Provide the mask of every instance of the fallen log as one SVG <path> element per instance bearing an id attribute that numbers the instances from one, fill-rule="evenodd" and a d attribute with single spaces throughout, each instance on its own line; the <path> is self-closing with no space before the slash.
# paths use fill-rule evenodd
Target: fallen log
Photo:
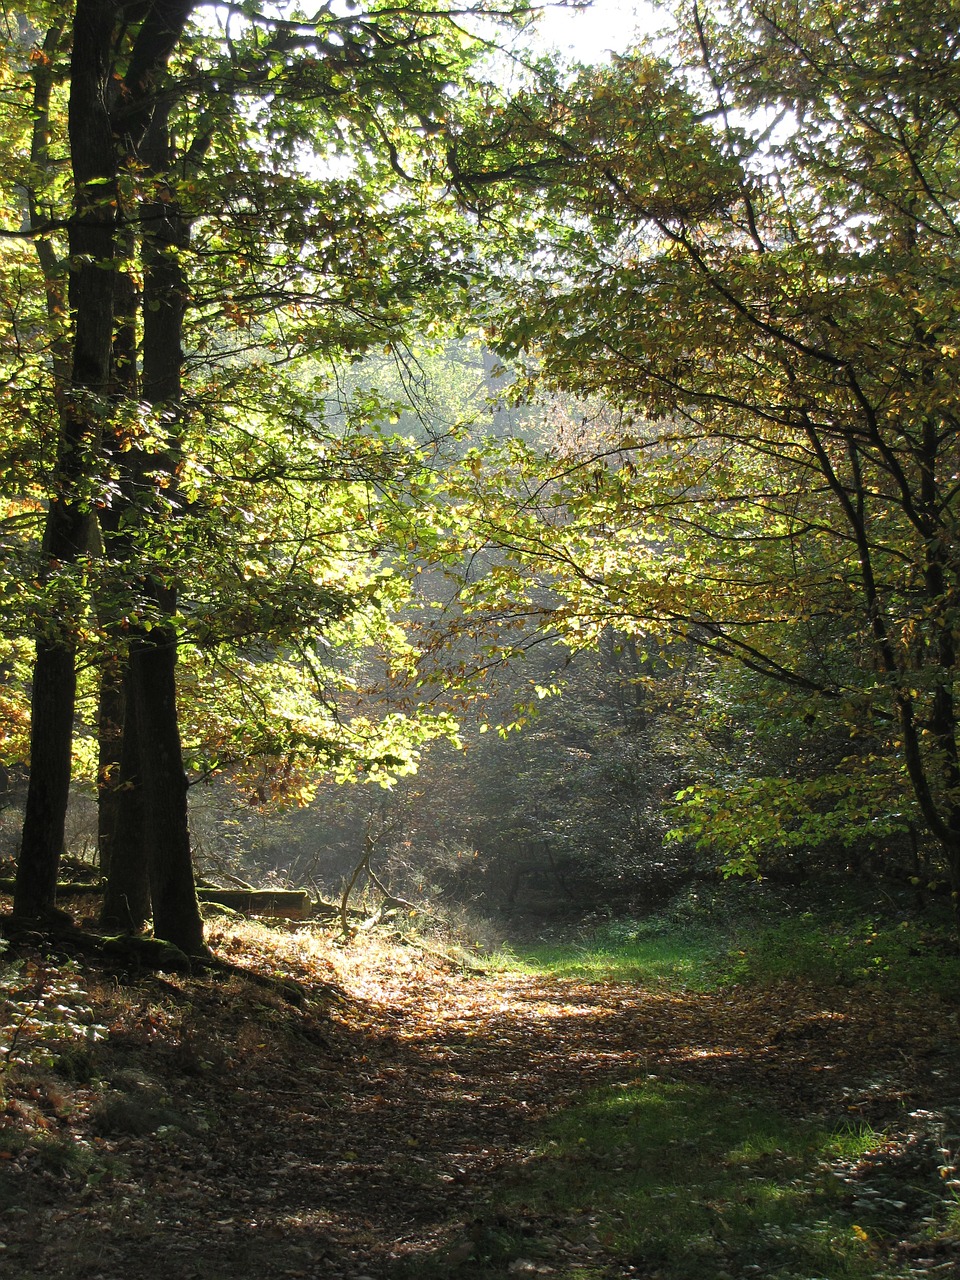
<path id="1" fill-rule="evenodd" d="M 340 916 L 340 905 L 320 900 L 314 901 L 307 890 L 258 890 L 250 888 L 222 888 L 208 884 L 201 884 L 196 888 L 199 903 L 226 907 L 243 914 L 271 916 L 292 919 L 332 920 Z M 104 892 L 105 880 L 58 882 L 56 899 L 61 900 L 87 895 L 98 895 Z M 0 877 L 0 893 L 14 894 L 15 879 Z M 365 919 L 366 913 L 358 909 L 349 908 L 348 916 L 360 920 Z"/>
<path id="2" fill-rule="evenodd" d="M 197 889 L 197 895 L 200 902 L 226 906 L 246 914 L 276 916 L 294 919 L 306 918 L 311 912 L 313 903 L 307 890 L 272 890 L 232 889 L 204 886 Z M 57 886 L 57 900 L 87 895 L 103 894 L 104 881 L 87 882 L 60 882 Z M 0 878 L 0 892 L 13 894 L 16 882 L 11 878 Z"/>
<path id="3" fill-rule="evenodd" d="M 313 905 L 309 893 L 304 890 L 251 890 L 214 888 L 204 887 L 197 890 L 198 901 L 227 907 L 245 914 L 281 917 L 291 919 L 303 919 L 310 915 Z"/>
<path id="4" fill-rule="evenodd" d="M 24 920 L 7 915 L 0 916 L 0 934 L 16 945 L 22 943 L 36 947 L 75 950 L 96 955 L 110 964 L 147 970 L 163 970 L 189 973 L 210 954 L 206 949 L 200 955 L 188 956 L 173 943 L 141 935 L 104 935 L 90 932 L 80 927 L 65 913 L 60 912 L 56 915 L 37 920 Z"/>
<path id="5" fill-rule="evenodd" d="M 311 911 L 311 918 L 320 921 L 331 921 L 341 918 L 341 908 L 339 904 L 331 903 L 319 899 L 313 903 Z M 348 917 L 359 921 L 366 918 L 366 913 L 358 908 L 347 908 Z"/>
<path id="6" fill-rule="evenodd" d="M 59 882 L 57 886 L 57 899 L 81 896 L 89 894 L 101 894 L 104 889 L 104 882 L 101 880 L 91 881 Z M 0 893 L 13 894 L 15 890 L 15 879 L 3 877 L 0 881 Z"/>

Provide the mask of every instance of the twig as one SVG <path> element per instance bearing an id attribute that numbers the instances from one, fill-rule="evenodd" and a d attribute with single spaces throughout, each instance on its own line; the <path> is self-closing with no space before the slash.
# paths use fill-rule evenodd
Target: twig
<path id="1" fill-rule="evenodd" d="M 347 909 L 350 895 L 361 873 L 366 870 L 369 877 L 369 861 L 372 855 L 374 847 L 374 839 L 369 831 L 364 834 L 364 856 L 354 869 L 343 890 L 340 903 L 340 914 L 342 931 L 345 938 L 350 934 Z"/>
<path id="2" fill-rule="evenodd" d="M 30 1007 L 23 1013 L 14 1031 L 9 1044 L 4 1052 L 3 1071 L 8 1070 L 11 1064 L 12 1056 L 23 1031 L 30 1017 L 35 1013 L 41 1002 L 43 994 L 42 985 L 40 990 Z"/>

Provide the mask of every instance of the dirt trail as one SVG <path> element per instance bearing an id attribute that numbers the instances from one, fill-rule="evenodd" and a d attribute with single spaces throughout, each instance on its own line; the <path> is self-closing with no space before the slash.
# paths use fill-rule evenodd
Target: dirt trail
<path id="1" fill-rule="evenodd" d="M 3 1163 L 0 1274 L 24 1280 L 134 1280 L 159 1272 L 168 1280 L 305 1277 L 309 1280 L 388 1280 L 432 1259 L 453 1276 L 470 1252 L 470 1230 L 491 1190 L 527 1157 L 543 1116 L 593 1088 L 657 1076 L 707 1083 L 749 1103 L 760 1096 L 795 1114 L 883 1118 L 960 1095 L 955 1014 L 935 1004 L 897 1008 L 847 993 L 792 989 L 748 997 L 734 991 L 710 996 L 509 976 L 463 976 L 411 953 L 352 974 L 347 998 L 318 997 L 300 1011 L 234 980 L 166 980 L 161 999 L 146 980 L 116 1020 L 95 1080 L 68 1088 L 41 1083 L 34 1097 L 8 1103 L 8 1124 L 35 1108 L 46 1144 L 69 1140 L 91 1156 L 85 1169 L 26 1148 Z M 595 1250 L 594 1273 L 612 1277 L 637 1274 Z M 582 1262 L 559 1243 L 551 1265 L 561 1274 Z"/>

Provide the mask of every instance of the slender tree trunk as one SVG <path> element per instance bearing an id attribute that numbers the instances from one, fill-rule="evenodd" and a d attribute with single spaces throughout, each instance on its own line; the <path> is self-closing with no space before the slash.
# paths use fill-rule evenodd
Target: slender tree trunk
<path id="1" fill-rule="evenodd" d="M 65 644 L 40 642 L 37 647 L 33 682 L 31 735 L 33 744 L 21 847 L 15 884 L 14 913 L 19 917 L 32 919 L 50 916 L 54 911 L 60 857 L 63 849 L 67 806 L 71 773 L 71 750 L 76 681 L 73 648 Z"/>
<path id="2" fill-rule="evenodd" d="M 108 657 L 101 670 L 98 721 L 98 838 L 101 867 L 108 881 L 102 916 L 103 925 L 137 931 L 150 917 L 150 896 L 142 827 L 142 802 L 139 792 L 138 740 L 134 727 L 125 735 L 125 719 L 129 685 L 127 645 L 121 626 L 126 600 L 118 600 L 108 592 L 99 602 L 100 623 L 117 645 L 117 652 Z M 133 276 L 136 242 L 131 228 L 124 233 L 125 268 L 116 274 L 114 303 L 115 327 L 113 346 L 113 398 L 119 403 L 139 398 L 137 313 L 138 295 Z M 127 504 L 113 501 L 101 508 L 100 525 L 108 561 L 127 564 L 135 552 L 131 540 L 122 523 Z M 124 459 L 132 444 L 122 423 L 104 444 L 120 474 L 124 469 Z"/>
<path id="3" fill-rule="evenodd" d="M 117 813 L 121 791 L 121 757 L 125 704 L 123 682 L 123 669 L 119 657 L 113 656 L 105 661 L 100 677 L 98 715 L 98 767 L 97 782 L 98 804 L 98 846 L 101 874 L 107 879 L 111 874 L 114 862 L 114 843 L 118 817 Z"/>
<path id="4" fill-rule="evenodd" d="M 948 881 L 950 887 L 953 921 L 958 945 L 960 945 L 960 836 L 950 840 L 941 839 L 940 844 L 947 865 Z"/>

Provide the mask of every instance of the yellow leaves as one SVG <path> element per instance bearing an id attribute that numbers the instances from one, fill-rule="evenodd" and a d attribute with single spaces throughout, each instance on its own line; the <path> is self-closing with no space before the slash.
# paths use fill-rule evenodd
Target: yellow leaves
<path id="1" fill-rule="evenodd" d="M 312 804 L 316 797 L 319 790 L 319 782 L 316 780 L 310 780 L 302 784 L 291 793 L 290 798 L 297 807 L 304 808 Z"/>

